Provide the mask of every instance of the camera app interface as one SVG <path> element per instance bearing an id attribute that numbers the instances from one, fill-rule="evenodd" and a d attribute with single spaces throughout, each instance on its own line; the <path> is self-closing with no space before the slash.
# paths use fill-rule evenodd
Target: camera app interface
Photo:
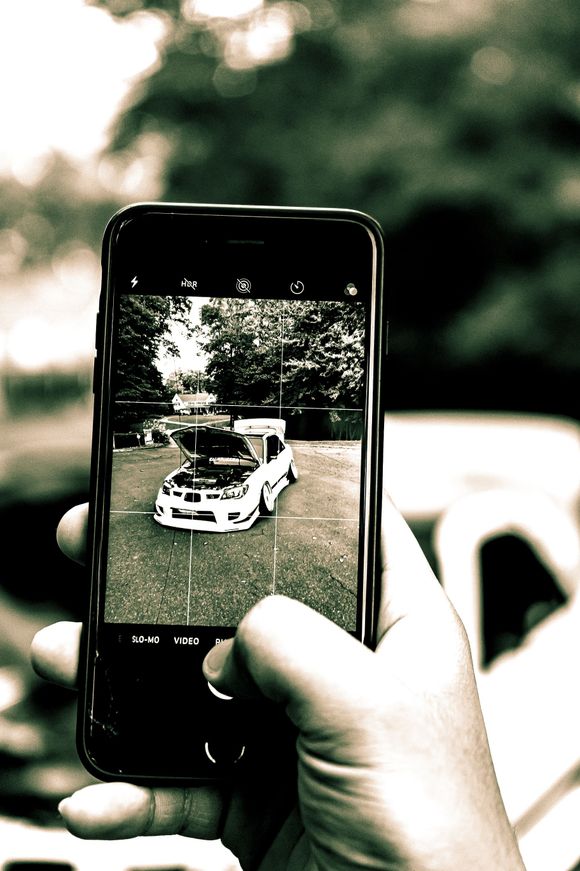
<path id="1" fill-rule="evenodd" d="M 365 386 L 365 307 L 354 286 L 344 285 L 336 299 L 306 299 L 301 281 L 292 282 L 284 299 L 254 298 L 250 279 L 238 279 L 230 296 L 199 296 L 193 281 L 183 285 L 182 295 L 131 292 L 120 296 L 114 356 L 111 499 L 109 509 L 107 575 L 104 620 L 107 624 L 234 627 L 252 605 L 267 594 L 280 593 L 301 600 L 351 632 L 356 628 L 362 427 Z"/>

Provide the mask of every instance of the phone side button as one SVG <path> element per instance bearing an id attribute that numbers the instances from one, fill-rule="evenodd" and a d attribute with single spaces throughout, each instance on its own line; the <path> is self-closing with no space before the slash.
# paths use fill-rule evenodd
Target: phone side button
<path id="1" fill-rule="evenodd" d="M 210 690 L 214 696 L 221 700 L 228 701 L 233 699 L 233 697 L 220 692 L 208 681 L 208 686 Z"/>
<path id="2" fill-rule="evenodd" d="M 231 758 L 223 759 L 216 758 L 216 755 L 219 757 L 219 750 L 216 754 L 214 749 L 210 747 L 210 743 L 206 740 L 204 747 L 205 752 L 209 760 L 214 764 L 219 764 L 225 762 L 229 764 L 236 764 L 241 760 L 245 753 L 245 745 L 241 745 L 241 749 L 237 747 L 233 754 L 231 752 L 231 748 L 228 748 L 228 756 Z"/>

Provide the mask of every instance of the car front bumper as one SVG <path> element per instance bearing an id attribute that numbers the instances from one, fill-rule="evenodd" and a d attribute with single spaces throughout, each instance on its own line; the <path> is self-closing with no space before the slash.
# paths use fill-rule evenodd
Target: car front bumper
<path id="1" fill-rule="evenodd" d="M 194 508 L 190 503 L 185 503 L 181 500 L 177 500 L 161 492 L 156 499 L 154 518 L 156 522 L 163 526 L 179 529 L 204 532 L 224 532 L 239 531 L 249 529 L 259 516 L 259 505 L 244 498 L 237 500 L 209 500 L 196 503 Z"/>

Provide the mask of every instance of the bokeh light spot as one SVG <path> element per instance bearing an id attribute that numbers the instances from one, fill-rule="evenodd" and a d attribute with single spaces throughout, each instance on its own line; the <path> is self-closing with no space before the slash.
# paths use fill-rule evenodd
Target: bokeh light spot
<path id="1" fill-rule="evenodd" d="M 475 75 L 482 80 L 490 84 L 499 85 L 503 85 L 510 81 L 514 73 L 514 63 L 510 56 L 504 51 L 496 47 L 488 46 L 477 51 L 474 55 L 471 62 L 471 68 Z"/>

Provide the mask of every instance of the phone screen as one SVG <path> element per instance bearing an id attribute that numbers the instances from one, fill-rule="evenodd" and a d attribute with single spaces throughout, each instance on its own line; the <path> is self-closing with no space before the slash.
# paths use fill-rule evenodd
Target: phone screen
<path id="1" fill-rule="evenodd" d="M 371 478 L 377 473 L 371 406 L 376 406 L 377 255 L 375 239 L 366 227 L 350 222 L 279 220 L 209 220 L 189 215 L 141 216 L 121 226 L 111 250 L 104 327 L 107 390 L 101 393 L 101 510 L 95 514 L 95 570 L 99 577 L 88 733 L 95 766 L 120 776 L 211 777 L 245 757 L 256 721 L 238 704 L 239 734 L 232 730 L 230 715 L 236 704 L 215 694 L 199 674 L 201 661 L 211 646 L 233 635 L 244 614 L 261 598 L 277 593 L 301 600 L 359 638 L 365 635 L 373 554 Z"/>
<path id="2" fill-rule="evenodd" d="M 157 402 L 123 400 L 124 382 L 116 378 L 113 412 L 113 439 L 122 445 L 113 449 L 108 535 L 108 562 L 105 599 L 105 621 L 112 623 L 234 628 L 248 609 L 266 594 L 280 593 L 302 600 L 350 631 L 356 630 L 362 422 L 365 383 L 364 305 L 354 298 L 343 301 L 233 297 L 142 296 L 131 294 L 120 297 L 118 327 L 128 331 L 115 342 L 116 373 L 133 364 L 133 342 L 145 343 L 138 326 L 157 311 L 180 312 L 166 339 L 175 346 L 153 362 L 162 376 L 177 386 L 170 401 L 165 383 Z M 180 390 L 175 373 L 193 373 Z M 329 369 L 323 386 L 320 371 L 323 356 Z M 133 437 L 122 438 L 136 420 L 139 428 Z M 333 406 L 325 405 L 330 393 L 336 396 Z"/>

